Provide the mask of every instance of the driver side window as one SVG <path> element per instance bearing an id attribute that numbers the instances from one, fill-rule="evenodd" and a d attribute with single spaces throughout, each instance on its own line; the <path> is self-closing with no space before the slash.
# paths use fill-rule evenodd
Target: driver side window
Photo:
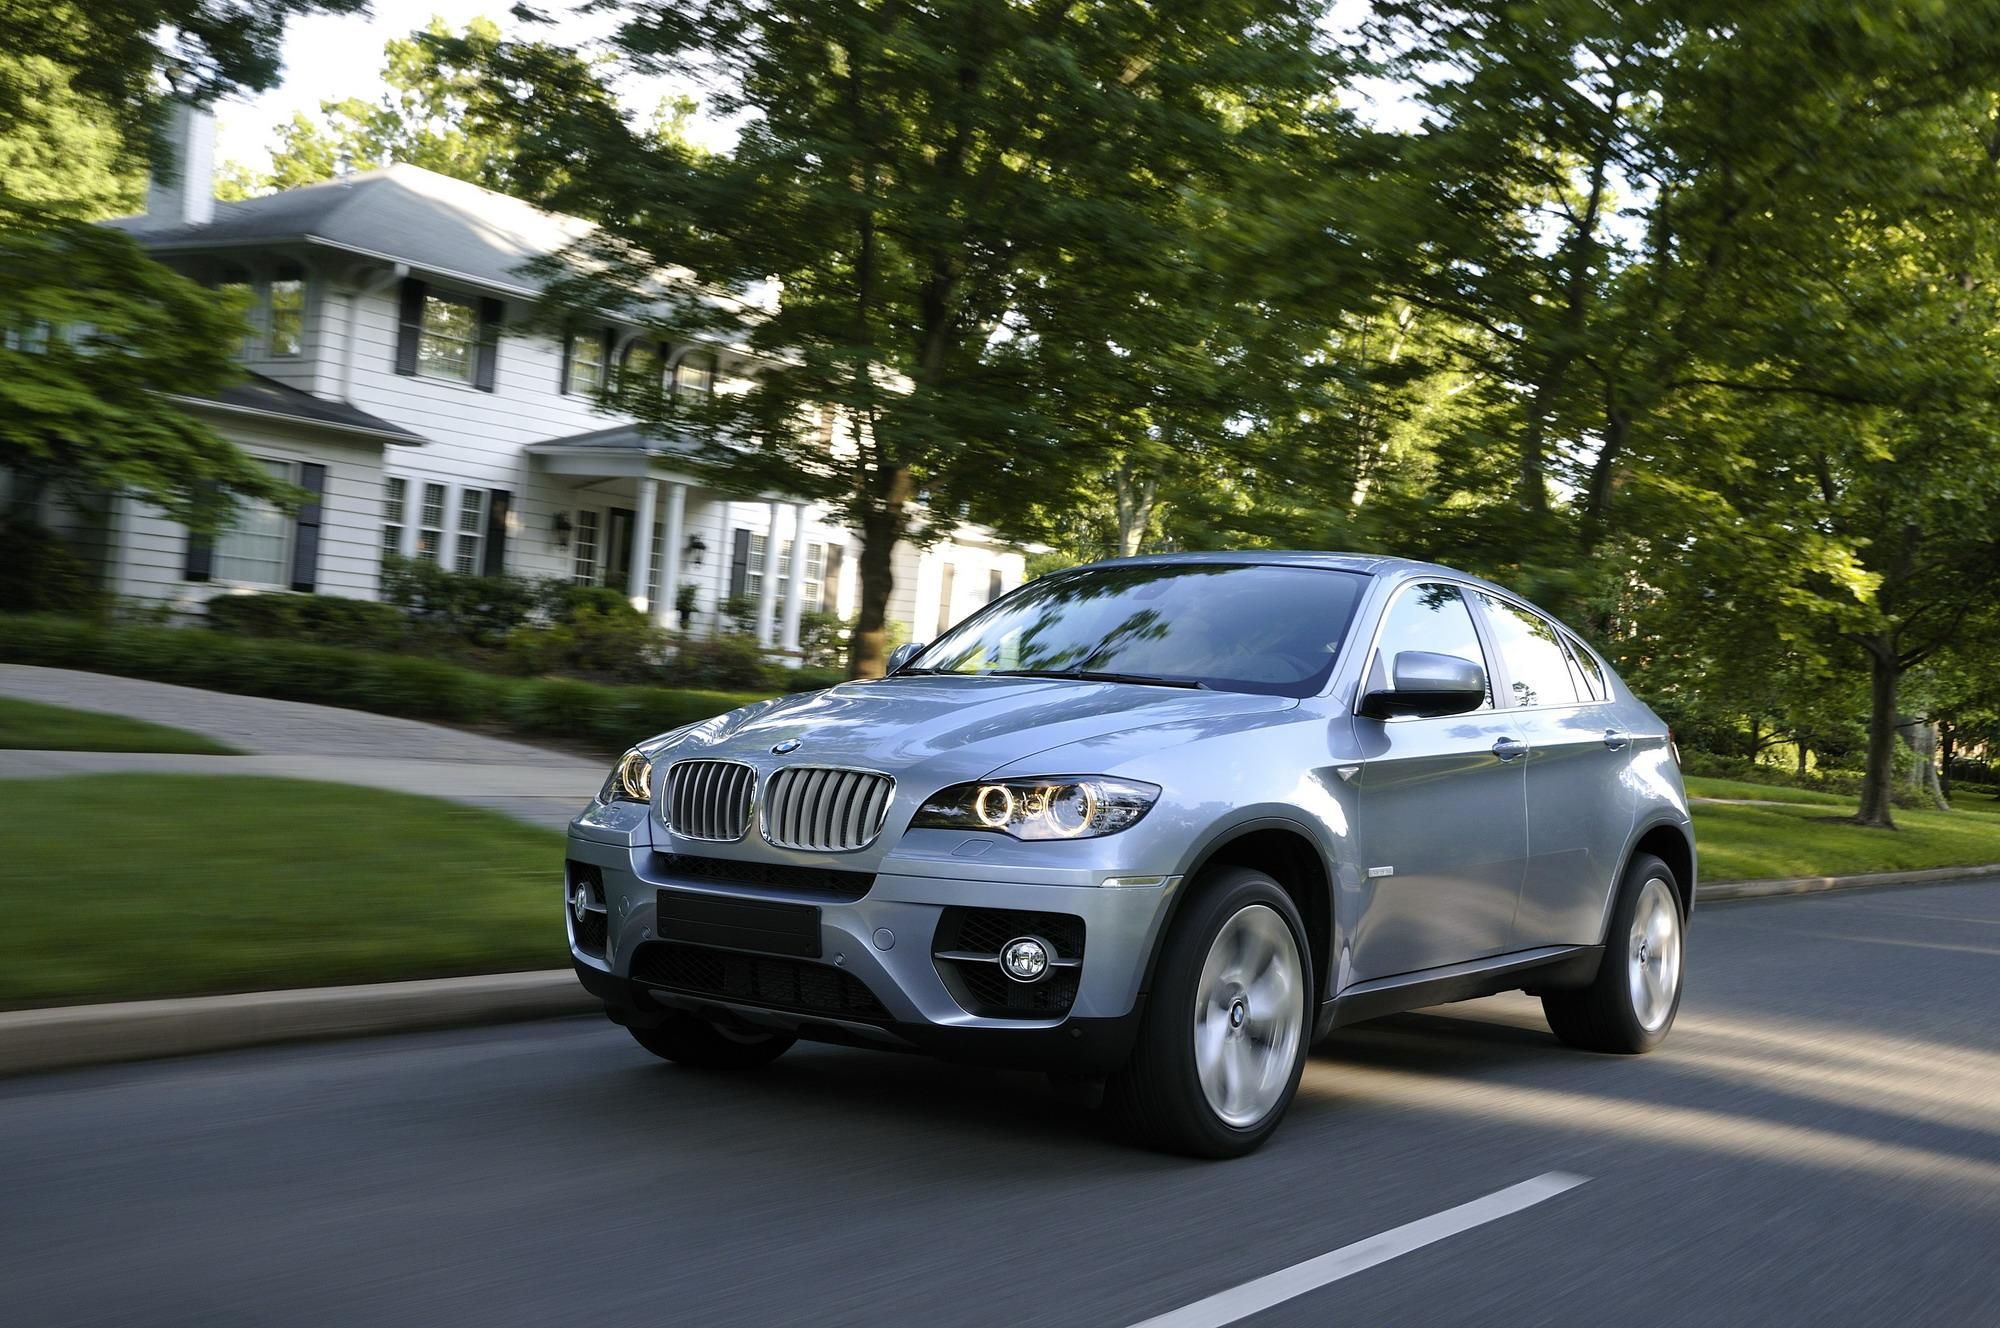
<path id="1" fill-rule="evenodd" d="M 1385 616 L 1375 659 L 1371 667 L 1369 686 L 1387 686 L 1396 654 L 1406 651 L 1418 651 L 1454 656 L 1478 663 L 1487 674 L 1486 697 L 1479 709 L 1492 709 L 1493 701 L 1491 677 L 1469 608 L 1457 587 L 1446 583 L 1420 583 L 1402 588 Z"/>

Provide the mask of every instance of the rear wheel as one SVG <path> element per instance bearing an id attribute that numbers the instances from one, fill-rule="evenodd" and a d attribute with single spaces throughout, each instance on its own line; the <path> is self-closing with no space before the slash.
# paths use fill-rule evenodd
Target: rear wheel
<path id="1" fill-rule="evenodd" d="M 637 1044 L 663 1059 L 696 1068 L 735 1070 L 756 1068 L 771 1062 L 791 1047 L 796 1039 L 782 1034 L 745 1033 L 727 1029 L 693 1015 L 678 1011 L 668 1013 L 662 1023 L 650 1028 L 628 1027 Z"/>
<path id="2" fill-rule="evenodd" d="M 1107 1084 L 1106 1104 L 1142 1138 L 1162 1149 L 1203 1157 L 1233 1157 L 1255 1150 L 1276 1128 L 1296 1091 L 1306 1055 L 1311 974 L 1302 922 L 1292 901 L 1273 879 L 1256 871 L 1229 867 L 1209 877 L 1183 907 L 1163 950 L 1131 1063 Z"/>
<path id="3" fill-rule="evenodd" d="M 1615 904 L 1599 970 L 1590 986 L 1576 990 L 1544 992 L 1542 999 L 1547 1022 L 1561 1040 L 1582 1050 L 1631 1055 L 1650 1051 L 1663 1041 L 1676 1016 L 1682 992 L 1684 919 L 1672 871 L 1661 859 L 1641 854 L 1628 866 Z"/>

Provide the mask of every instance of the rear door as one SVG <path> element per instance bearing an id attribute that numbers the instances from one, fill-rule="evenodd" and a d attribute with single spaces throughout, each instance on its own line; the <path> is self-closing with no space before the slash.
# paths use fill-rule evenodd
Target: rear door
<path id="1" fill-rule="evenodd" d="M 1526 761 L 1527 859 L 1515 929 L 1517 947 L 1598 943 L 1607 896 L 1616 876 L 1636 806 L 1636 791 L 1624 777 L 1633 735 L 1623 732 L 1604 670 L 1576 640 L 1549 619 L 1511 600 L 1480 591 L 1474 597 L 1507 670 L 1510 707 L 1530 748 Z"/>
<path id="2" fill-rule="evenodd" d="M 1351 981 L 1391 976 L 1489 956 L 1514 948 L 1512 930 L 1526 854 L 1525 746 L 1516 713 L 1493 706 L 1490 666 L 1463 589 L 1449 582 L 1416 582 L 1400 588 L 1384 615 L 1366 676 L 1387 676 L 1396 652 L 1415 650 L 1460 656 L 1489 668 L 1489 701 L 1475 712 L 1447 717 L 1378 720 L 1355 716 L 1355 728 L 1365 759 L 1359 772 L 1355 834 L 1363 856 L 1362 902 L 1353 927 Z"/>

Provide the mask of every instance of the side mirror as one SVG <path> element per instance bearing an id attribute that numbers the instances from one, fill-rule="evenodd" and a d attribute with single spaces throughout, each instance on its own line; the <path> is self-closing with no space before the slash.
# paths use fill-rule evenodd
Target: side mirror
<path id="1" fill-rule="evenodd" d="M 885 664 L 885 675 L 892 675 L 923 651 L 929 643 L 907 643 L 898 647 L 890 653 Z"/>
<path id="2" fill-rule="evenodd" d="M 1393 686 L 1382 687 L 1377 662 L 1357 712 L 1365 717 L 1383 719 L 1400 716 L 1435 717 L 1465 713 L 1476 709 L 1485 702 L 1487 681 L 1482 665 L 1457 656 L 1417 651 L 1396 653 L 1392 668 Z"/>

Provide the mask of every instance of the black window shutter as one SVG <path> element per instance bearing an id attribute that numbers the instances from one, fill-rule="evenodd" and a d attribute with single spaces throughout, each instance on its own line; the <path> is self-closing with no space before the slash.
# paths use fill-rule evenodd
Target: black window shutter
<path id="1" fill-rule="evenodd" d="M 601 343 L 602 347 L 600 378 L 603 390 L 607 396 L 613 391 L 613 358 L 617 334 L 615 329 L 607 326 L 602 331 Z"/>
<path id="2" fill-rule="evenodd" d="M 293 591 L 308 592 L 315 590 L 322 521 L 322 508 L 328 467 L 315 463 L 303 463 L 300 469 L 299 486 L 309 493 L 310 499 L 301 506 L 296 516 L 291 586 Z"/>
<path id="3" fill-rule="evenodd" d="M 212 536 L 199 534 L 189 530 L 184 562 L 184 579 L 193 582 L 206 582 L 211 579 L 214 541 Z M 216 486 L 210 481 L 198 481 L 196 488 L 205 493 L 213 493 Z"/>
<path id="4" fill-rule="evenodd" d="M 478 304 L 479 320 L 477 353 L 474 384 L 479 390 L 491 392 L 495 389 L 499 335 L 504 312 L 504 303 L 498 299 L 482 298 Z"/>
<path id="5" fill-rule="evenodd" d="M 573 335 L 565 329 L 560 336 L 560 359 L 558 389 L 560 393 L 568 394 L 569 386 Z"/>
<path id="6" fill-rule="evenodd" d="M 495 489 L 489 492 L 486 533 L 482 572 L 485 576 L 500 576 L 505 572 L 505 547 L 508 517 L 511 507 L 511 495 L 509 491 Z"/>
<path id="7" fill-rule="evenodd" d="M 750 553 L 751 532 L 746 528 L 736 528 L 733 533 L 729 592 L 730 598 L 741 598 L 747 594 L 747 581 Z"/>
<path id="8" fill-rule="evenodd" d="M 426 291 L 425 283 L 415 278 L 407 278 L 402 282 L 395 370 L 400 375 L 415 375 L 417 367 L 419 338 Z"/>
<path id="9" fill-rule="evenodd" d="M 821 612 L 836 613 L 837 609 L 840 578 L 844 557 L 844 546 L 840 544 L 831 544 L 826 547 L 822 581 Z"/>

